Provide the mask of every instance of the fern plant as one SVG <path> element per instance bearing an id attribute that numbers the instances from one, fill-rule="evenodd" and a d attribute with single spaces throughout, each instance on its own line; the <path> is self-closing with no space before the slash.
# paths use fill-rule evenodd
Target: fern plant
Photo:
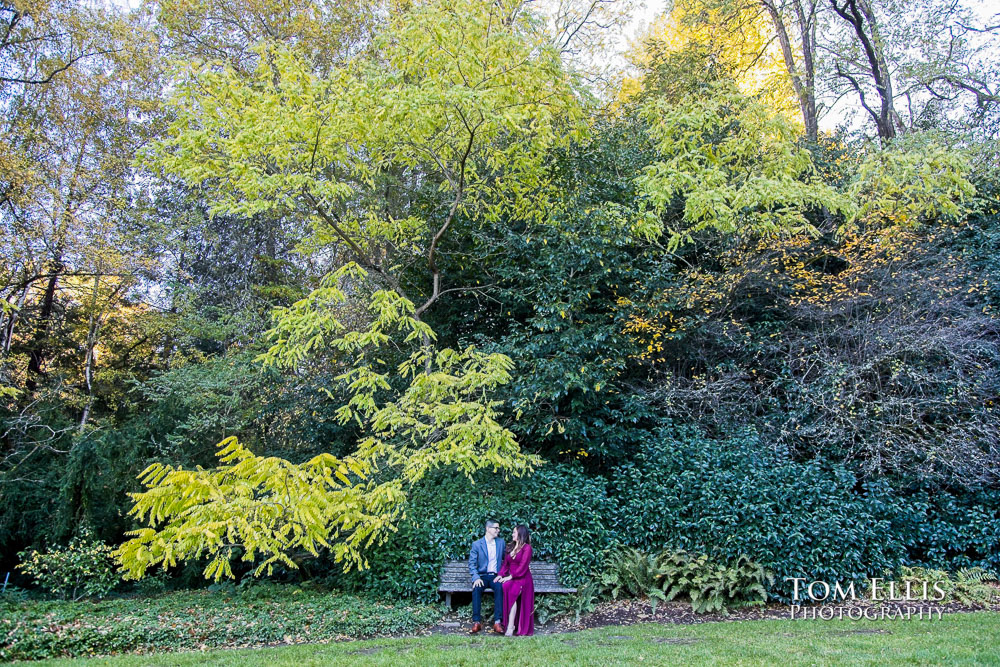
<path id="1" fill-rule="evenodd" d="M 903 585 L 896 588 L 903 589 L 906 584 L 917 585 L 916 590 L 923 590 L 925 585 L 929 591 L 935 586 L 944 592 L 944 598 L 935 602 L 946 603 L 956 601 L 969 606 L 990 605 L 999 593 L 993 582 L 998 582 L 995 574 L 981 567 L 965 568 L 958 570 L 954 575 L 944 570 L 921 567 L 908 567 L 904 566 L 901 571 L 900 581 Z M 880 594 L 884 594 L 884 587 L 880 587 Z"/>
<path id="2" fill-rule="evenodd" d="M 913 567 L 903 566 L 899 578 L 893 588 L 898 591 L 905 591 L 908 584 L 915 591 L 923 591 L 925 586 L 931 595 L 936 595 L 935 586 L 943 592 L 943 599 L 933 601 L 945 603 L 953 601 L 955 597 L 955 582 L 950 573 L 944 570 L 922 567 Z M 889 594 L 888 584 L 884 583 L 876 588 L 876 597 L 886 599 Z"/>
<path id="3" fill-rule="evenodd" d="M 743 555 L 732 565 L 718 564 L 705 555 L 695 555 L 680 551 L 675 552 L 665 551 L 658 558 L 658 577 L 666 600 L 672 600 L 685 594 L 690 600 L 695 613 L 726 612 L 729 608 L 751 605 L 763 605 L 766 601 L 768 588 L 774 581 L 773 574 Z"/>
<path id="4" fill-rule="evenodd" d="M 587 580 L 578 590 L 572 601 L 571 609 L 574 617 L 574 624 L 579 624 L 583 614 L 593 612 L 600 595 L 600 588 L 597 582 L 593 580 Z"/>
<path id="5" fill-rule="evenodd" d="M 550 595 L 543 595 L 536 598 L 535 611 L 537 619 L 540 624 L 545 624 L 551 619 L 571 617 L 574 625 L 578 625 L 583 614 L 593 611 L 601 592 L 599 581 L 589 580 L 580 586 L 575 594 L 554 596 Z"/>
<path id="6" fill-rule="evenodd" d="M 620 597 L 650 598 L 654 611 L 659 600 L 666 600 L 665 594 L 658 584 L 659 572 L 658 556 L 647 554 L 633 548 L 623 548 L 612 553 L 606 561 L 600 580 L 601 590 L 610 594 L 613 599 Z"/>
<path id="7" fill-rule="evenodd" d="M 599 582 L 602 591 L 610 594 L 612 598 L 625 597 L 649 598 L 654 613 L 659 602 L 673 600 L 679 597 L 688 597 L 695 613 L 724 612 L 730 608 L 749 605 L 760 605 L 766 602 L 768 588 L 774 583 L 774 575 L 743 555 L 730 565 L 715 562 L 706 555 L 691 554 L 683 551 L 665 551 L 656 555 L 645 554 L 633 548 L 624 548 L 615 552 L 608 558 Z"/>
<path id="8" fill-rule="evenodd" d="M 994 584 L 998 581 L 997 576 L 992 572 L 979 567 L 961 569 L 956 573 L 955 580 L 954 594 L 960 603 L 967 605 L 987 605 L 993 602 L 1000 594 Z"/>

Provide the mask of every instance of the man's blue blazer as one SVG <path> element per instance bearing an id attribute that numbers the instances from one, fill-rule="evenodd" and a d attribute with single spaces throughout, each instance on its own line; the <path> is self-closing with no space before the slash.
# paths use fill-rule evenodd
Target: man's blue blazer
<path id="1" fill-rule="evenodd" d="M 479 579 L 479 573 L 487 571 L 489 561 L 489 557 L 485 538 L 480 538 L 473 543 L 471 548 L 468 562 L 472 583 Z M 502 564 L 505 548 L 505 544 L 504 540 L 500 538 L 495 539 L 497 566 L 498 572 Z M 490 582 L 483 582 L 487 584 Z"/>

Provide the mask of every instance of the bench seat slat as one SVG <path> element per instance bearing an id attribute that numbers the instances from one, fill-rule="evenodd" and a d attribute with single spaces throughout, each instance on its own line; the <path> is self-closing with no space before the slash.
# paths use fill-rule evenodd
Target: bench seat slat
<path id="1" fill-rule="evenodd" d="M 462 570 L 467 570 L 467 562 L 463 561 L 452 561 L 444 565 L 444 569 L 449 570 L 453 569 Z M 558 569 L 558 564 L 538 561 L 536 561 L 532 564 L 543 568 L 554 569 Z"/>
<path id="2" fill-rule="evenodd" d="M 576 588 L 560 586 L 535 586 L 534 590 L 537 593 L 542 592 L 540 593 L 576 592 Z M 451 586 L 442 586 L 437 589 L 441 592 L 471 592 L 472 590 L 471 586 L 466 588 L 459 588 Z M 492 588 L 488 587 L 484 587 L 485 592 L 492 592 Z"/>

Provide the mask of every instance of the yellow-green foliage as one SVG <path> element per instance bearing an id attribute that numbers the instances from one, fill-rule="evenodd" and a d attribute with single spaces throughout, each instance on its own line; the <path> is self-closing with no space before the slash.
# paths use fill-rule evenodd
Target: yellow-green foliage
<path id="1" fill-rule="evenodd" d="M 492 389 L 510 381 L 511 359 L 501 354 L 484 354 L 471 347 L 461 351 L 433 348 L 431 328 L 413 317 L 414 305 L 391 291 L 376 291 L 369 302 L 370 323 L 361 330 L 347 331 L 337 316 L 348 298 L 338 284 L 348 279 L 358 286 L 368 274 L 352 263 L 328 277 L 319 289 L 277 315 L 273 346 L 261 359 L 268 364 L 294 367 L 320 346 L 335 350 L 346 371 L 337 377 L 351 396 L 336 414 L 342 422 L 357 421 L 364 434 L 352 455 L 340 458 L 325 453 L 299 465 L 280 458 L 256 456 L 232 437 L 219 443 L 220 468 L 186 470 L 156 463 L 141 474 L 147 490 L 133 495 L 132 515 L 150 525 L 137 531 L 116 553 L 128 578 L 139 578 L 151 567 L 206 556 L 210 559 L 204 575 L 215 579 L 232 576 L 231 561 L 236 557 L 258 564 L 254 574 L 270 573 L 275 563 L 297 568 L 292 552 L 315 554 L 327 547 L 346 568 L 367 566 L 363 549 L 383 542 L 401 518 L 408 488 L 435 467 L 451 465 L 470 475 L 483 467 L 519 476 L 542 462 L 538 457 L 522 454 L 512 433 L 496 421 L 498 403 L 487 398 Z M 378 356 L 388 341 L 412 345 L 417 349 L 393 371 Z M 405 389 L 393 397 L 390 381 L 394 375 L 409 382 Z"/>
<path id="2" fill-rule="evenodd" d="M 7 378 L 3 374 L 3 369 L 0 367 L 0 398 L 13 397 L 17 396 L 19 392 L 15 387 L 6 385 Z M 7 315 L 12 313 L 18 309 L 15 306 L 0 296 L 0 314 Z"/>
<path id="3" fill-rule="evenodd" d="M 391 3 L 367 47 L 333 63 L 318 62 L 310 51 L 276 41 L 256 44 L 257 67 L 249 73 L 215 61 L 182 63 L 170 103 L 174 120 L 167 138 L 157 143 L 146 157 L 155 168 L 212 192 L 212 212 L 249 216 L 265 212 L 294 213 L 313 228 L 300 249 L 355 262 L 370 270 L 401 297 L 412 296 L 401 287 L 401 268 L 425 264 L 434 289 L 415 314 L 419 315 L 441 296 L 440 247 L 456 220 L 498 223 L 505 212 L 521 219 L 546 220 L 555 204 L 546 159 L 552 148 L 584 132 L 581 109 L 575 89 L 543 27 L 522 1 L 432 0 L 420 3 Z M 435 185 L 441 192 L 437 207 L 424 208 L 385 200 L 388 191 L 408 192 L 419 183 Z M 307 355 L 315 341 L 300 346 L 291 354 Z"/>
<path id="4" fill-rule="evenodd" d="M 864 157 L 848 190 L 848 194 L 857 205 L 857 210 L 848 222 L 847 229 L 856 229 L 859 223 L 890 225 L 912 225 L 943 215 L 959 215 L 963 212 L 962 203 L 976 192 L 967 177 L 971 169 L 962 150 L 945 146 L 926 136 L 914 135 L 897 141 L 884 148 L 875 148 Z"/>
<path id="5" fill-rule="evenodd" d="M 427 226 L 422 220 L 389 218 L 376 198 L 361 201 L 357 198 L 377 192 L 376 179 L 386 172 L 408 170 L 440 180 L 444 189 L 462 194 L 462 210 L 468 217 L 490 213 L 484 193 L 526 215 L 538 215 L 539 203 L 534 197 L 547 179 L 542 159 L 549 148 L 582 128 L 579 104 L 557 53 L 520 1 L 434 0 L 394 8 L 370 48 L 332 67 L 316 67 L 307 54 L 283 44 L 258 44 L 259 66 L 249 75 L 215 63 L 187 63 L 180 69 L 176 92 L 170 101 L 175 117 L 169 138 L 159 143 L 149 156 L 154 165 L 195 185 L 208 181 L 215 193 L 213 210 L 248 215 L 266 210 L 315 209 L 316 201 L 341 213 L 340 227 L 367 252 L 370 244 L 389 239 L 397 247 L 416 242 Z"/>
<path id="6" fill-rule="evenodd" d="M 754 98 L 741 93 L 733 84 L 724 82 L 706 86 L 705 94 L 676 103 L 656 99 L 644 107 L 643 114 L 649 124 L 649 130 L 664 158 L 647 167 L 638 181 L 640 188 L 657 212 L 663 212 L 678 195 L 683 198 L 683 223 L 668 230 L 671 249 L 691 240 L 694 233 L 708 228 L 723 232 L 792 233 L 814 230 L 805 215 L 808 210 L 824 207 L 833 211 L 849 212 L 852 207 L 846 198 L 817 177 L 809 152 L 799 145 L 799 129 L 788 119 Z"/>
<path id="7" fill-rule="evenodd" d="M 169 136 L 148 156 L 157 168 L 214 191 L 214 211 L 241 215 L 294 210 L 310 218 L 315 232 L 305 245 L 355 260 L 330 274 L 310 296 L 277 313 L 272 347 L 261 359 L 268 364 L 294 368 L 324 349 L 334 352 L 349 399 L 336 413 L 341 422 L 356 421 L 363 435 L 353 454 L 341 459 L 325 454 L 303 464 L 256 456 L 231 438 L 220 444 L 221 467 L 208 472 L 153 465 L 142 476 L 148 490 L 135 496 L 134 516 L 149 523 L 118 550 L 120 561 L 130 577 L 141 577 L 149 567 L 208 555 L 207 577 L 230 576 L 233 557 L 257 563 L 257 573 L 269 571 L 275 563 L 296 567 L 289 553 L 329 548 L 346 567 L 365 567 L 363 548 L 384 540 L 400 518 L 407 488 L 435 466 L 452 465 L 468 474 L 485 467 L 521 475 L 541 460 L 522 454 L 512 434 L 495 421 L 497 404 L 487 398 L 493 388 L 510 380 L 511 360 L 504 355 L 434 348 L 434 335 L 399 285 L 398 268 L 418 258 L 427 262 L 437 287 L 436 247 L 457 211 L 466 219 L 495 220 L 501 209 L 537 219 L 549 210 L 538 197 L 548 189 L 543 159 L 552 145 L 574 135 L 580 126 L 579 104 L 555 48 L 545 39 L 542 27 L 520 1 L 434 0 L 391 5 L 372 43 L 346 60 L 319 66 L 306 51 L 275 43 L 257 44 L 258 66 L 249 74 L 219 63 L 183 64 L 171 103 L 175 119 Z M 448 193 L 448 222 L 433 232 L 425 219 L 383 207 L 379 178 L 402 173 L 437 184 Z M 378 354 L 389 343 L 414 349 L 409 359 L 393 370 Z M 363 266 L 378 274 L 379 285 L 367 285 Z M 370 295 L 369 312 L 358 315 L 360 295 Z"/>

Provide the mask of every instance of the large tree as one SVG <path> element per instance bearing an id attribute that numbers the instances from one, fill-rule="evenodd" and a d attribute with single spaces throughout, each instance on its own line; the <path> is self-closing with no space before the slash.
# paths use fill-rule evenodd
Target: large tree
<path id="1" fill-rule="evenodd" d="M 344 422 L 355 421 L 363 433 L 355 452 L 339 459 L 326 454 L 301 464 L 255 456 L 241 446 L 226 442 L 224 466 L 213 473 L 154 467 L 146 478 L 150 489 L 136 497 L 136 513 L 153 524 L 121 548 L 122 562 L 137 577 L 151 565 L 208 553 L 212 558 L 207 575 L 226 576 L 237 552 L 248 561 L 263 553 L 262 567 L 293 563 L 295 549 L 314 554 L 325 545 L 346 565 L 364 565 L 363 547 L 386 537 L 400 515 L 407 488 L 434 467 L 450 463 L 469 473 L 486 466 L 518 475 L 539 461 L 520 453 L 512 434 L 500 425 L 490 391 L 510 379 L 511 361 L 502 355 L 437 348 L 424 314 L 447 292 L 476 286 L 448 284 L 440 253 L 449 236 L 500 222 L 503 216 L 546 218 L 552 205 L 544 157 L 552 146 L 579 131 L 580 107 L 557 51 L 538 20 L 521 2 L 429 1 L 394 7 L 372 47 L 332 67 L 298 48 L 266 41 L 255 46 L 258 57 L 252 74 L 222 62 L 194 63 L 180 74 L 172 106 L 177 120 L 151 159 L 158 167 L 212 193 L 215 212 L 242 215 L 278 212 L 310 221 L 312 233 L 305 245 L 332 268 L 317 290 L 279 314 L 265 362 L 296 370 L 321 354 L 329 354 L 349 398 L 337 413 Z"/>
<path id="2" fill-rule="evenodd" d="M 117 11 L 55 5 L 12 9 L 4 55 L 5 72 L 0 87 L 5 113 L 0 127 L 4 156 L 0 161 L 0 238 L 4 263 L 0 271 L 0 294 L 19 309 L 0 320 L 0 355 L 19 349 L 27 356 L 23 385 L 30 393 L 39 386 L 52 353 L 48 341 L 65 278 L 85 279 L 91 284 L 89 299 L 93 310 L 101 299 L 101 277 L 114 276 L 116 280 L 133 280 L 145 261 L 149 234 L 136 234 L 139 222 L 130 201 L 137 193 L 132 160 L 135 153 L 148 139 L 153 126 L 149 117 L 159 91 L 155 63 L 155 45 L 138 21 Z M 81 366 L 89 367 L 100 315 L 94 316 Z"/>
<path id="3" fill-rule="evenodd" d="M 801 116 L 807 139 L 815 142 L 818 137 L 819 121 L 823 110 L 818 102 L 817 75 L 817 61 L 820 56 L 816 32 L 822 17 L 820 0 L 681 0 L 674 5 L 671 15 L 689 33 L 710 32 L 714 49 L 732 54 L 728 57 L 739 71 L 749 72 L 774 59 L 780 62 Z"/>
<path id="4" fill-rule="evenodd" d="M 827 53 L 824 64 L 834 93 L 851 92 L 874 123 L 880 138 L 886 140 L 915 129 L 956 124 L 968 127 L 975 124 L 976 113 L 990 110 L 1000 102 L 1000 82 L 997 78 L 996 57 L 991 44 L 1000 26 L 983 25 L 976 17 L 971 3 L 912 0 L 901 2 L 882 0 L 828 0 L 832 14 L 827 42 L 822 46 Z"/>
<path id="5" fill-rule="evenodd" d="M 676 5 L 672 14 L 694 32 L 711 25 L 718 50 L 733 45 L 756 61 L 776 48 L 798 105 L 808 140 L 817 140 L 820 119 L 836 107 L 859 110 L 873 124 L 877 135 L 885 142 L 902 133 L 934 126 L 974 129 L 984 113 L 992 112 L 1000 101 L 995 52 L 990 45 L 1000 26 L 983 24 L 976 16 L 973 3 L 932 0 L 685 0 Z M 759 39 L 761 24 L 767 24 L 768 39 L 762 44 Z"/>

